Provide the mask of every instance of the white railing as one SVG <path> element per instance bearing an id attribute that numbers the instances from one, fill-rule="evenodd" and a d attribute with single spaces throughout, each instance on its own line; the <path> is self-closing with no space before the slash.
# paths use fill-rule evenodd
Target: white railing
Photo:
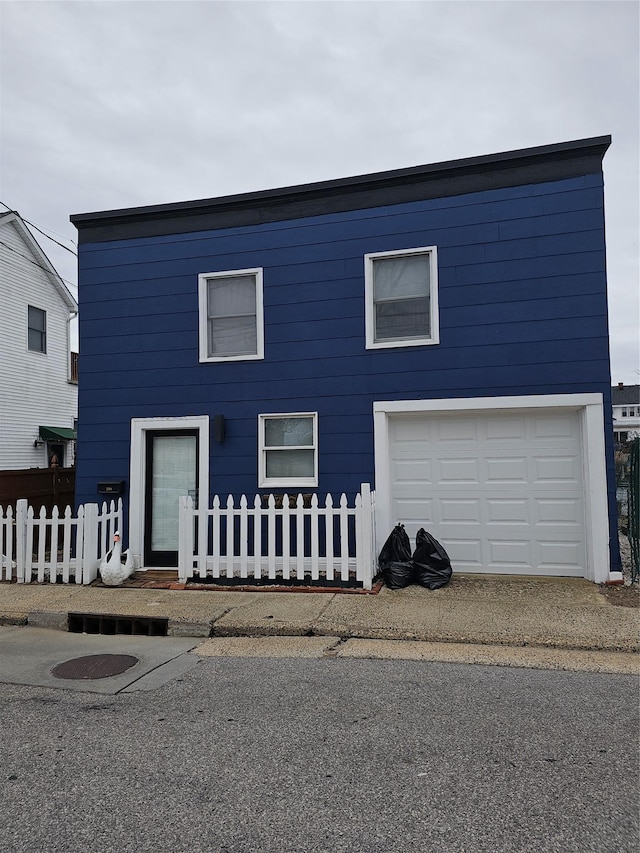
<path id="1" fill-rule="evenodd" d="M 70 506 L 61 514 L 56 506 L 48 518 L 44 506 L 37 515 L 25 499 L 17 500 L 15 514 L 10 507 L 4 510 L 0 506 L 0 580 L 16 579 L 18 583 L 40 582 L 89 584 L 97 578 L 99 564 L 109 549 L 116 529 L 122 530 L 122 502 L 98 505 L 89 503 L 79 507 L 77 516 L 73 517 Z"/>
<path id="2" fill-rule="evenodd" d="M 210 508 L 195 509 L 191 496 L 179 499 L 179 531 L 178 576 L 182 583 L 193 577 L 283 581 L 324 581 L 358 584 L 370 590 L 375 570 L 373 555 L 374 496 L 368 484 L 363 484 L 351 508 L 343 493 L 336 507 L 330 494 L 322 507 L 315 493 L 305 505 L 304 495 L 275 497 L 272 493 L 266 500 L 257 494 L 251 507 L 245 495 L 241 496 L 238 507 L 230 494 L 224 505 L 216 495 Z"/>

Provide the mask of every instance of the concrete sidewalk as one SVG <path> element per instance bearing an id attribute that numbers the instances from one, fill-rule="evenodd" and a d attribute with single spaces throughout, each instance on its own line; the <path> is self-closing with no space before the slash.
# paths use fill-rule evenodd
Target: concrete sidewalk
<path id="1" fill-rule="evenodd" d="M 89 587 L 66 585 L 0 583 L 0 624 L 28 625 L 67 630 L 69 613 L 167 619 L 170 637 L 206 637 L 315 636 L 351 639 L 421 641 L 425 642 L 632 652 L 640 651 L 640 613 L 637 609 L 611 605 L 596 585 L 584 580 L 485 575 L 454 576 L 449 586 L 433 592 L 417 586 L 394 592 L 384 588 L 378 595 L 319 592 L 219 591 Z"/>

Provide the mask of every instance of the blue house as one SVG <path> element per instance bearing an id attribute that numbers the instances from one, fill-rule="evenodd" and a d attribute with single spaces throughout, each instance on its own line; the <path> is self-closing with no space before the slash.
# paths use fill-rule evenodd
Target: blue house
<path id="1" fill-rule="evenodd" d="M 70 218 L 79 231 L 80 361 L 77 501 L 95 501 L 105 490 L 124 488 L 129 543 L 144 569 L 176 565 L 176 495 L 190 495 L 208 504 L 213 495 L 357 493 L 362 482 L 375 487 L 378 549 L 398 520 L 412 537 L 423 526 L 445 545 L 456 571 L 580 576 L 601 582 L 619 568 L 612 439 L 602 161 L 611 140 L 608 136 L 348 178 L 219 198 L 75 215 Z"/>

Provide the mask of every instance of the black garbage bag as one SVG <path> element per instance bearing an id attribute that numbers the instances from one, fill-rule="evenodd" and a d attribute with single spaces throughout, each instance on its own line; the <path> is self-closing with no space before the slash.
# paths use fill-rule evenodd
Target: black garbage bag
<path id="1" fill-rule="evenodd" d="M 443 587 L 451 580 L 452 570 L 450 560 L 444 548 L 434 537 L 421 528 L 416 535 L 416 547 L 412 559 L 414 570 L 414 582 L 433 590 Z"/>
<path id="2" fill-rule="evenodd" d="M 382 574 L 385 584 L 392 589 L 403 589 L 414 581 L 414 569 L 411 554 L 410 540 L 402 524 L 397 524 L 382 547 L 378 560 L 378 566 Z"/>

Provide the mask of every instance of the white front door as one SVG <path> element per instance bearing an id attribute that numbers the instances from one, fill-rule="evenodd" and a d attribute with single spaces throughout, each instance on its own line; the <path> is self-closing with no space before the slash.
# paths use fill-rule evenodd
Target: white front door
<path id="1" fill-rule="evenodd" d="M 129 515 L 129 546 L 143 569 L 177 566 L 178 534 L 178 499 L 182 496 L 191 496 L 203 506 L 208 502 L 209 431 L 209 416 L 196 417 L 132 419 Z"/>
<path id="2" fill-rule="evenodd" d="M 198 493 L 198 435 L 196 430 L 154 431 L 148 430 L 146 434 L 146 469 L 144 529 L 144 565 L 178 567 L 178 504 L 180 496 L 191 496 L 197 503 Z"/>

